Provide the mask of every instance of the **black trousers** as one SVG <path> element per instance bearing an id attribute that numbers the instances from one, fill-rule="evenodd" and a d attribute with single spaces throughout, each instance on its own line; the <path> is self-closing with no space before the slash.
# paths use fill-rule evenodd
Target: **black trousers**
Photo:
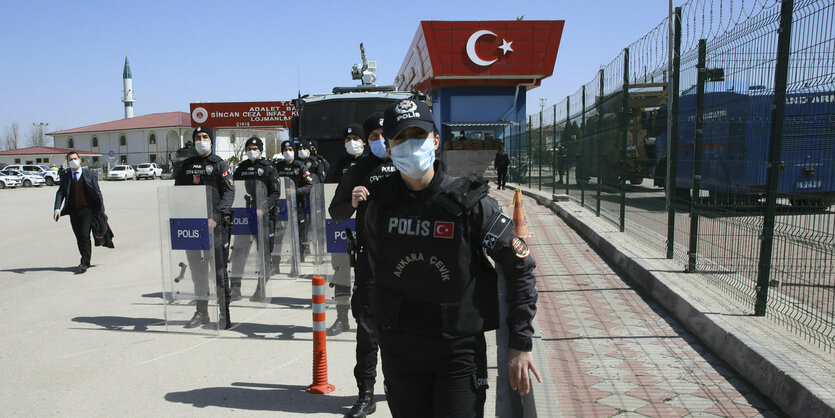
<path id="1" fill-rule="evenodd" d="M 70 220 L 76 240 L 78 249 L 81 256 L 80 264 L 90 265 L 91 255 L 91 226 L 92 212 L 89 206 L 77 209 L 73 209 L 70 213 Z"/>
<path id="2" fill-rule="evenodd" d="M 504 188 L 507 180 L 507 175 L 508 169 L 506 168 L 501 168 L 497 170 L 498 176 L 498 181 L 499 187 Z"/>
<path id="3" fill-rule="evenodd" d="M 352 299 L 352 308 L 357 326 L 355 356 L 356 354 L 356 364 L 354 370 L 354 375 L 357 380 L 366 379 L 376 379 L 376 372 L 379 347 L 374 326 L 367 306 L 358 306 L 354 309 L 355 303 L 360 302 Z M 370 268 L 367 253 L 360 251 L 357 255 L 355 271 L 355 281 L 358 281 L 358 285 L 367 288 L 370 275 Z M 371 289 L 363 290 L 367 295 L 371 293 Z M 354 296 L 358 297 L 355 292 Z"/>
<path id="4" fill-rule="evenodd" d="M 226 257 L 228 253 L 228 238 L 227 231 L 224 225 L 220 224 L 214 229 L 214 248 L 213 246 L 215 269 L 215 282 L 217 289 L 218 301 L 223 309 L 228 309 L 229 293 L 229 286 Z M 191 272 L 194 286 L 195 294 L 200 296 L 209 294 L 209 290 L 208 267 L 204 261 L 203 251 L 199 250 L 188 250 L 186 254 Z M 208 301 L 198 299 L 197 310 L 207 314 Z"/>
<path id="5" fill-rule="evenodd" d="M 483 334 L 448 340 L 400 330 L 382 331 L 379 336 L 387 402 L 394 417 L 483 417 L 487 390 L 486 355 L 486 344 Z"/>

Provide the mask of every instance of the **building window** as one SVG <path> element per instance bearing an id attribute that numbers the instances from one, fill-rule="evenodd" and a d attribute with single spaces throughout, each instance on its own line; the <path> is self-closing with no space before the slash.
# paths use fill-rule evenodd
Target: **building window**
<path id="1" fill-rule="evenodd" d="M 73 138 L 69 138 L 68 141 L 68 148 L 73 148 L 74 146 L 74 142 Z"/>
<path id="2" fill-rule="evenodd" d="M 94 164 L 98 164 L 99 160 L 99 157 L 92 157 L 92 161 Z"/>
<path id="3" fill-rule="evenodd" d="M 14 160 L 15 164 L 19 164 L 21 163 L 21 159 L 17 158 L 15 159 Z"/>
<path id="4" fill-rule="evenodd" d="M 43 162 L 45 163 L 49 163 L 49 158 L 43 158 Z"/>
<path id="5" fill-rule="evenodd" d="M 119 139 L 120 143 L 120 146 L 126 146 L 126 139 L 125 135 L 120 135 Z"/>
<path id="6" fill-rule="evenodd" d="M 126 155 L 121 155 L 120 158 L 120 164 L 127 164 L 127 159 Z"/>
<path id="7" fill-rule="evenodd" d="M 230 135 L 230 142 L 231 144 L 235 144 L 236 140 L 236 136 L 234 133 Z"/>
<path id="8" fill-rule="evenodd" d="M 93 138 L 92 136 L 92 147 L 97 147 L 99 146 L 98 142 L 98 138 L 94 136 Z"/>
<path id="9" fill-rule="evenodd" d="M 40 158 L 36 158 L 36 163 L 40 164 L 41 162 L 42 164 L 42 159 Z"/>
<path id="10" fill-rule="evenodd" d="M 156 138 L 155 134 L 151 133 L 149 137 L 149 145 L 155 145 L 156 143 Z"/>
<path id="11" fill-rule="evenodd" d="M 156 161 L 156 154 L 150 154 L 149 157 L 151 163 L 157 162 Z"/>

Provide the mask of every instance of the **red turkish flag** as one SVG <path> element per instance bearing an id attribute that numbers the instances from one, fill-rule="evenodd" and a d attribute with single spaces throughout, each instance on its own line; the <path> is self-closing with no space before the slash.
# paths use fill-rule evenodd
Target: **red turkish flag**
<path id="1" fill-rule="evenodd" d="M 435 221 L 434 228 L 434 238 L 445 238 L 452 239 L 454 230 L 454 222 Z"/>

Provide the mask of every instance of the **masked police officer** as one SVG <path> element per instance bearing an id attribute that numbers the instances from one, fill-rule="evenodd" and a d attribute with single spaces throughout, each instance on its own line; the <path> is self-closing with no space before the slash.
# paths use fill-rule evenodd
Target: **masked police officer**
<path id="1" fill-rule="evenodd" d="M 255 207 L 262 227 L 268 232 L 266 245 L 268 250 L 263 252 L 265 257 L 264 264 L 267 271 L 271 271 L 270 253 L 274 242 L 274 233 L 277 201 L 280 197 L 280 190 L 278 184 L 278 175 L 274 166 L 263 157 L 263 142 L 260 138 L 253 136 L 245 142 L 246 159 L 238 165 L 234 173 L 234 180 L 243 181 L 247 195 L 247 207 Z M 240 235 L 235 238 L 233 249 L 230 279 L 231 285 L 231 301 L 241 300 L 241 276 L 246 258 L 249 253 L 252 241 L 250 235 Z M 252 298 L 258 301 L 264 300 L 266 296 L 260 282 Z M 258 181 L 264 185 L 263 190 L 266 194 L 256 192 Z"/>
<path id="2" fill-rule="evenodd" d="M 314 185 L 320 182 L 318 176 L 312 174 L 305 164 L 296 157 L 294 148 L 290 140 L 286 140 L 281 143 L 282 154 L 284 157 L 284 161 L 280 162 L 277 167 L 279 177 L 286 177 L 294 182 L 296 193 L 296 206 L 298 217 L 300 243 L 302 252 L 301 257 L 303 261 L 305 253 L 309 253 L 309 244 L 307 241 L 307 234 L 309 227 L 309 215 L 304 214 L 306 206 L 306 198 L 310 193 Z"/>
<path id="3" fill-rule="evenodd" d="M 420 101 L 403 100 L 385 109 L 384 132 L 393 162 L 399 173 L 382 181 L 368 194 L 371 199 L 365 214 L 366 236 L 365 242 L 374 279 L 371 306 L 380 344 L 388 403 L 394 417 L 457 416 L 482 416 L 487 384 L 485 332 L 499 327 L 497 274 L 487 257 L 491 257 L 503 271 L 507 284 L 509 339 L 509 374 L 511 387 L 523 394 L 529 390 L 529 370 L 539 379 L 530 350 L 537 296 L 533 272 L 535 264 L 524 241 L 515 234 L 512 222 L 487 195 L 488 186 L 481 177 L 455 179 L 445 174 L 434 158 L 439 143 L 430 109 Z"/>
<path id="4" fill-rule="evenodd" d="M 199 126 L 194 130 L 192 138 L 197 155 L 184 160 L 175 175 L 175 186 L 200 185 L 208 186 L 211 191 L 212 217 L 209 221 L 209 228 L 214 234 L 214 251 L 217 292 L 222 310 L 221 324 L 227 329 L 231 327 L 229 312 L 230 293 L 226 268 L 226 256 L 228 249 L 228 225 L 235 194 L 233 177 L 225 160 L 212 153 L 212 144 L 215 138 L 214 130 L 206 126 Z M 193 328 L 209 322 L 208 309 L 208 300 L 198 300 L 195 315 L 184 327 Z M 208 284 L 200 279 L 205 276 L 193 271 L 195 294 L 207 294 Z M 200 265 L 200 254 L 196 251 L 189 251 L 187 255 L 191 268 Z"/>
<path id="5" fill-rule="evenodd" d="M 312 175 L 318 176 L 319 183 L 323 182 L 326 176 L 326 170 L 324 165 L 319 158 L 313 152 L 314 147 L 311 141 L 304 140 L 300 142 L 298 149 L 298 157 L 305 165 Z"/>
<path id="6" fill-rule="evenodd" d="M 375 113 L 364 122 L 363 131 L 367 133 L 367 140 L 371 153 L 360 158 L 355 165 L 345 172 L 339 184 L 329 207 L 329 212 L 335 221 L 343 221 L 349 219 L 356 210 L 356 221 L 355 270 L 354 284 L 350 302 L 353 315 L 357 325 L 356 363 L 354 371 L 359 391 L 358 399 L 346 416 L 352 418 L 364 417 L 376 411 L 374 396 L 374 387 L 376 376 L 378 345 L 369 316 L 369 300 L 373 282 L 371 276 L 367 254 L 364 249 L 365 235 L 365 216 L 368 192 L 378 181 L 394 174 L 396 170 L 387 153 L 383 133 L 383 113 Z"/>
<path id="7" fill-rule="evenodd" d="M 334 272 L 331 283 L 334 288 L 334 295 L 337 306 L 337 319 L 325 333 L 329 336 L 335 336 L 350 329 L 348 318 L 350 291 L 351 287 L 350 278 L 350 258 L 349 254 L 336 253 L 331 255 Z M 326 183 L 340 183 L 345 173 L 358 162 L 363 153 L 365 137 L 362 126 L 358 124 L 353 123 L 344 128 L 343 135 L 346 152 L 346 156 L 331 167 L 325 180 Z"/>
<path id="8" fill-rule="evenodd" d="M 330 164 L 324 155 L 321 155 L 318 150 L 318 143 L 314 139 L 309 141 L 310 144 L 311 158 L 314 158 L 318 161 L 320 169 L 320 177 L 324 180 L 330 168 Z"/>

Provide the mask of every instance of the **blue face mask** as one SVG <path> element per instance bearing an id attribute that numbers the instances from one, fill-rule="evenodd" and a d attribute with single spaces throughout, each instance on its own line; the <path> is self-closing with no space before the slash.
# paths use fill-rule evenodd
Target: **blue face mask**
<path id="1" fill-rule="evenodd" d="M 385 146 L 385 140 L 381 140 L 369 141 L 370 148 L 372 153 L 376 156 L 381 159 L 387 159 L 388 157 Z"/>
<path id="2" fill-rule="evenodd" d="M 429 170 L 432 166 L 435 160 L 434 137 L 423 139 L 409 139 L 391 149 L 391 156 L 393 163 L 398 170 L 408 177 L 418 179 L 423 177 Z"/>

